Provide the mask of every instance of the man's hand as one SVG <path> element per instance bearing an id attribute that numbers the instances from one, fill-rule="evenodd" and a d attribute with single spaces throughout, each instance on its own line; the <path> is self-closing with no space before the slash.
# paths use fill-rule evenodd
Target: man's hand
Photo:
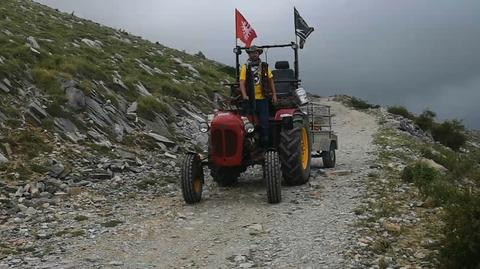
<path id="1" fill-rule="evenodd" d="M 276 104 L 278 100 L 277 101 L 277 97 L 275 93 L 272 97 L 272 101 L 275 105 Z"/>
<path id="2" fill-rule="evenodd" d="M 250 98 L 246 95 L 243 95 L 242 98 L 244 101 L 248 101 L 249 99 Z"/>

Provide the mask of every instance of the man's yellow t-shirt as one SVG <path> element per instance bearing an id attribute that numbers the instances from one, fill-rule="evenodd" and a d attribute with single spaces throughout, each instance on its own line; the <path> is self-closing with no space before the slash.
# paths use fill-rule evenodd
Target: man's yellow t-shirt
<path id="1" fill-rule="evenodd" d="M 252 67 L 252 72 L 254 76 L 253 78 L 255 86 L 255 98 L 256 100 L 260 100 L 265 98 L 263 94 L 261 82 L 260 65 L 258 66 Z M 248 65 L 244 64 L 241 69 L 240 74 L 240 80 L 246 81 L 246 70 L 247 66 Z M 271 70 L 269 67 L 268 72 L 268 78 L 273 78 L 273 75 Z"/>

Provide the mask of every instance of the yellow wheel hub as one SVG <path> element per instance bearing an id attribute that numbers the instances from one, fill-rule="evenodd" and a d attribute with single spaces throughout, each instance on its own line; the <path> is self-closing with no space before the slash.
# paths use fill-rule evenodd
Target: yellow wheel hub
<path id="1" fill-rule="evenodd" d="M 307 132 L 306 128 L 302 128 L 302 165 L 304 170 L 307 169 L 309 157 L 309 145 Z"/>

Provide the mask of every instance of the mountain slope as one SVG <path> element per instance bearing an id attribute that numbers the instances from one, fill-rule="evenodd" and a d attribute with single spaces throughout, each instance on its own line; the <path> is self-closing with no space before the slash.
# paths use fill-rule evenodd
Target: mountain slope
<path id="1" fill-rule="evenodd" d="M 0 2 L 0 139 L 3 145 L 0 150 L 2 160 L 0 173 L 10 179 L 26 181 L 43 174 L 45 168 L 38 168 L 38 158 L 44 159 L 55 151 L 56 143 L 69 144 L 85 147 L 82 151 L 111 153 L 112 147 L 142 148 L 161 152 L 174 151 L 191 146 L 188 138 L 198 135 L 192 123 L 211 107 L 210 97 L 214 91 L 226 91 L 221 83 L 232 81 L 232 68 L 199 56 L 190 55 L 93 22 L 60 12 L 29 0 L 5 0 Z M 63 152 L 54 154 L 60 160 L 67 155 Z"/>

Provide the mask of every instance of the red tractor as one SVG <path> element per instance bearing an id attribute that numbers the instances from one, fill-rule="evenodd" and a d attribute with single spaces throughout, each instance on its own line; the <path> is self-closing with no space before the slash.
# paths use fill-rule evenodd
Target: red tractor
<path id="1" fill-rule="evenodd" d="M 294 70 L 290 69 L 288 61 L 276 62 L 273 72 L 278 101 L 270 110 L 269 128 L 271 144 L 269 148 L 264 151 L 260 150 L 260 137 L 257 126 L 257 118 L 251 115 L 243 116 L 240 110 L 238 83 L 230 85 L 232 90 L 232 97 L 220 103 L 216 112 L 207 121 L 200 123 L 200 131 L 209 133 L 208 155 L 204 157 L 198 153 L 194 152 L 187 153 L 183 161 L 181 171 L 181 186 L 184 199 L 189 205 L 201 201 L 204 180 L 203 166 L 208 166 L 214 181 L 221 186 L 230 186 L 236 183 L 241 173 L 245 171 L 248 167 L 257 164 L 262 165 L 267 192 L 267 199 L 269 203 L 279 203 L 281 199 L 281 189 L 282 183 L 289 185 L 299 185 L 308 182 L 310 175 L 311 157 L 321 156 L 325 167 L 333 167 L 335 163 L 335 151 L 337 147 L 337 138 L 331 129 L 330 107 L 308 102 L 305 90 L 300 87 L 300 81 L 298 77 L 298 45 L 292 42 L 291 44 L 258 46 L 263 49 L 269 48 L 292 47 L 295 57 Z M 236 57 L 237 83 L 239 78 L 239 55 L 248 48 L 237 46 L 234 50 Z"/>

